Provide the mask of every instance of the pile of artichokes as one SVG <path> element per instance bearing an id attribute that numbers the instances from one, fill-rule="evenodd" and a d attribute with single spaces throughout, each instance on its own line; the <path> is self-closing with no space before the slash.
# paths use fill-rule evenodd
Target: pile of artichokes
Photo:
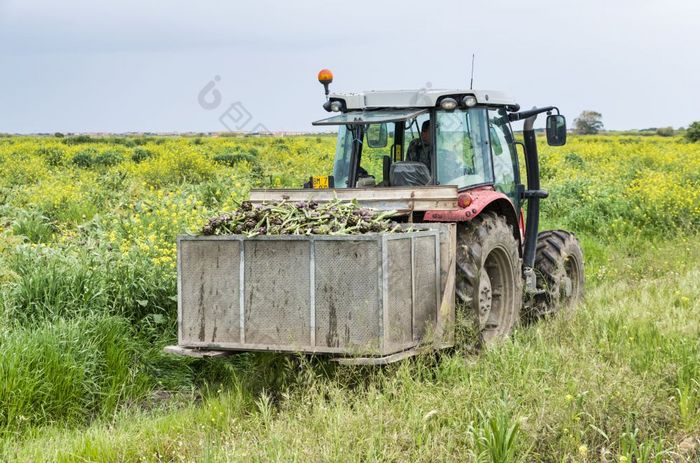
<path id="1" fill-rule="evenodd" d="M 335 200 L 322 203 L 311 201 L 294 203 L 283 201 L 255 206 L 249 201 L 242 202 L 237 210 L 211 218 L 201 231 L 202 235 L 227 235 L 238 234 L 250 237 L 262 235 L 343 235 L 385 232 L 389 233 L 409 231 L 389 219 L 396 211 L 376 211 L 361 207 L 355 202 Z"/>

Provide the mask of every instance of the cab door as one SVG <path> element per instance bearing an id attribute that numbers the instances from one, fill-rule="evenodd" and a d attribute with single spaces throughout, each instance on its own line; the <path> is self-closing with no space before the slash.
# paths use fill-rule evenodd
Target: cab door
<path id="1" fill-rule="evenodd" d="M 507 115 L 505 109 L 489 109 L 488 116 L 489 132 L 492 158 L 493 162 L 494 184 L 495 189 L 507 195 L 516 207 L 519 211 L 519 200 L 516 187 L 519 183 L 519 172 L 517 154 L 515 142 Z"/>

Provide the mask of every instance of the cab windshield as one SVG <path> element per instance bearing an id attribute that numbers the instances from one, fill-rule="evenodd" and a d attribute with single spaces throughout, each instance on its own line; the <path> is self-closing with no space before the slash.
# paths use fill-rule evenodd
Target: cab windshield
<path id="1" fill-rule="evenodd" d="M 441 185 L 455 185 L 460 189 L 494 182 L 487 109 L 478 107 L 448 111 L 438 110 L 400 113 L 395 110 L 376 110 L 369 114 L 349 113 L 319 122 L 339 126 L 333 170 L 335 188 Z M 368 134 L 382 124 L 387 133 L 385 143 L 380 146 L 369 142 Z M 411 145 L 417 145 L 421 151 L 421 156 L 411 156 Z"/>

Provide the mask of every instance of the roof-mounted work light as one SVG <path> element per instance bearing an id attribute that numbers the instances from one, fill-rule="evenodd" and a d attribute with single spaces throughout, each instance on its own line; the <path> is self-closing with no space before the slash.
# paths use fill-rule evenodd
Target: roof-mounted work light
<path id="1" fill-rule="evenodd" d="M 462 103 L 465 107 L 469 108 L 470 107 L 476 106 L 477 102 L 477 100 L 475 96 L 471 95 L 467 95 L 462 99 Z"/>
<path id="2" fill-rule="evenodd" d="M 450 111 L 454 110 L 457 106 L 457 101 L 453 98 L 447 97 L 449 98 L 444 98 L 440 103 L 440 107 L 444 110 Z"/>

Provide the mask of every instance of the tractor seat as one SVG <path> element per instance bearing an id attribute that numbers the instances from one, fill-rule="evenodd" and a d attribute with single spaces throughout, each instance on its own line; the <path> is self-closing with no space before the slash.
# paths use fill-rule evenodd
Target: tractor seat
<path id="1" fill-rule="evenodd" d="M 421 162 L 405 161 L 391 163 L 390 172 L 390 184 L 393 186 L 422 186 L 430 184 L 432 178 L 427 166 Z"/>

